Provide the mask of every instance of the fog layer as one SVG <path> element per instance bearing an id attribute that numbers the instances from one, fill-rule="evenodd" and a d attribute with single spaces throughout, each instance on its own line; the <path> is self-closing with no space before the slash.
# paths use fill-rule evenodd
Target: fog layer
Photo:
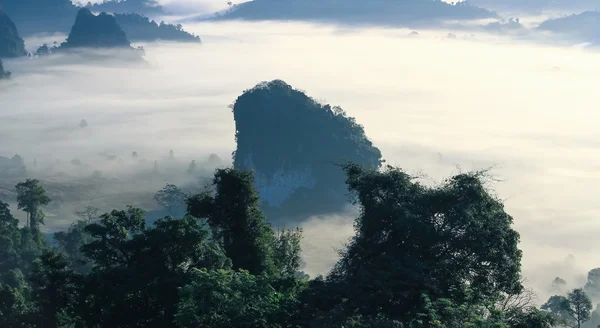
<path id="1" fill-rule="evenodd" d="M 540 291 L 557 275 L 572 281 L 577 275 L 600 265 L 597 253 L 600 208 L 596 197 L 600 192 L 600 132 L 598 128 L 600 99 L 596 86 L 600 72 L 598 54 L 579 50 L 523 45 L 477 35 L 478 42 L 444 38 L 448 31 L 425 32 L 419 38 L 407 38 L 408 30 L 341 30 L 320 26 L 266 23 L 248 24 L 229 23 L 186 26 L 203 37 L 204 45 L 146 44 L 146 65 L 136 65 L 113 62 L 86 63 L 79 58 L 59 58 L 6 60 L 5 67 L 13 72 L 14 81 L 0 86 L 0 156 L 23 155 L 27 165 L 70 160 L 76 157 L 91 166 L 103 168 L 107 165 L 93 156 L 107 150 L 125 158 L 133 151 L 150 160 L 166 155 L 171 148 L 181 158 L 192 159 L 215 153 L 230 162 L 230 153 L 235 149 L 232 111 L 227 108 L 242 91 L 262 81 L 279 78 L 317 98 L 340 106 L 365 126 L 366 133 L 382 151 L 388 162 L 412 173 L 427 173 L 426 183 L 435 183 L 455 172 L 493 167 L 492 174 L 501 181 L 492 185 L 514 218 L 516 229 L 521 233 L 525 273 Z M 332 219 L 307 220 L 305 246 L 309 274 L 324 272 L 334 260 L 335 252 L 351 234 L 353 211 Z M 90 124 L 85 130 L 78 127 L 82 118 Z M 563 261 L 571 253 L 576 260 Z M 55 224 L 47 217 L 47 226 Z"/>

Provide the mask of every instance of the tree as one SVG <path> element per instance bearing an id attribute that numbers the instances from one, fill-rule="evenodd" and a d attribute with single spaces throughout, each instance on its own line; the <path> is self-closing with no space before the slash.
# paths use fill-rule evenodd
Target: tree
<path id="1" fill-rule="evenodd" d="M 576 325 L 573 327 L 581 328 L 582 323 L 586 322 L 590 319 L 591 311 L 593 307 L 590 299 L 585 293 L 582 289 L 575 289 L 569 293 L 567 297 L 568 301 L 568 311 L 569 315 L 573 318 Z"/>
<path id="2" fill-rule="evenodd" d="M 511 294 L 502 293 L 499 297 L 495 304 L 496 309 L 504 314 L 505 318 L 509 320 L 520 320 L 517 318 L 523 318 L 523 313 L 531 313 L 532 309 L 536 309 L 535 302 L 537 297 L 534 291 L 529 288 L 523 288 L 520 292 Z M 522 278 L 521 285 L 525 282 Z"/>
<path id="3" fill-rule="evenodd" d="M 88 224 L 91 223 L 99 218 L 99 215 L 100 211 L 97 207 L 91 206 L 86 206 L 84 210 L 80 211 L 75 211 L 74 214 L 78 217 L 84 222 Z"/>
<path id="4" fill-rule="evenodd" d="M 171 327 L 174 319 L 180 288 L 190 283 L 191 271 L 202 268 L 213 270 L 230 268 L 231 264 L 218 244 L 210 238 L 210 233 L 198 219 L 187 216 L 179 220 L 168 217 L 156 221 L 152 229 L 140 229 L 139 210 L 131 208 L 125 212 L 116 211 L 103 215 L 101 221 L 86 228 L 97 240 L 83 247 L 84 252 L 95 264 L 94 269 L 86 278 L 83 294 L 86 306 L 83 315 L 84 321 L 91 326 L 96 325 L 107 327 Z M 102 237 L 113 233 L 108 231 L 130 231 L 117 238 Z M 136 313 L 124 317 L 122 313 Z"/>
<path id="5" fill-rule="evenodd" d="M 186 171 L 187 174 L 193 174 L 195 172 L 196 168 L 196 164 L 195 160 L 192 160 L 189 165 L 187 170 Z"/>
<path id="6" fill-rule="evenodd" d="M 139 209 L 128 206 L 126 210 L 113 210 L 100 216 L 100 222 L 89 224 L 84 229 L 94 240 L 86 245 L 82 246 L 81 250 L 87 258 L 93 261 L 95 265 L 100 267 L 109 268 L 118 264 L 127 264 L 130 258 L 129 253 L 126 246 L 128 241 L 134 236 L 142 233 L 145 228 L 144 211 Z"/>
<path id="7" fill-rule="evenodd" d="M 213 183 L 215 190 L 214 195 L 207 192 L 193 196 L 188 199 L 188 213 L 197 218 L 205 218 L 213 231 L 213 235 L 222 245 L 226 255 L 231 259 L 234 270 L 243 269 L 248 271 L 252 274 L 258 274 L 270 272 L 274 269 L 272 256 L 275 237 L 272 229 L 265 221 L 263 214 L 259 207 L 259 198 L 255 189 L 252 172 L 233 169 L 217 169 L 214 176 Z"/>
<path id="8" fill-rule="evenodd" d="M 44 223 L 43 219 L 45 214 L 41 211 L 41 207 L 50 203 L 51 199 L 46 194 L 38 179 L 27 179 L 27 180 L 16 185 L 17 195 L 18 209 L 25 211 L 27 214 L 27 224 L 32 230 L 39 231 L 39 225 Z"/>
<path id="9" fill-rule="evenodd" d="M 79 220 L 71 224 L 68 231 L 62 231 L 54 233 L 54 239 L 57 244 L 57 248 L 66 254 L 70 262 L 71 267 L 79 273 L 86 274 L 90 272 L 92 268 L 92 264 L 84 255 L 81 250 L 81 247 L 95 240 L 90 234 L 86 232 L 85 227 L 93 221 L 95 216 L 94 211 L 89 212 L 91 213 L 81 212 L 83 220 Z"/>
<path id="10" fill-rule="evenodd" d="M 547 311 L 552 314 L 558 323 L 575 328 L 581 328 L 581 325 L 590 319 L 592 304 L 589 298 L 582 289 L 575 289 L 568 293 L 567 297 L 557 295 L 550 297 L 548 301 L 540 307 L 541 309 Z"/>
<path id="11" fill-rule="evenodd" d="M 600 268 L 596 268 L 589 271 L 587 277 L 587 281 L 583 289 L 587 295 L 588 295 L 592 298 L 596 298 L 600 297 Z"/>
<path id="12" fill-rule="evenodd" d="M 0 201 L 0 283 L 2 283 L 4 274 L 10 270 L 18 267 L 19 257 L 19 253 L 18 249 L 20 238 L 20 234 L 18 228 L 18 220 L 13 217 L 7 204 Z"/>
<path id="13" fill-rule="evenodd" d="M 524 312 L 518 313 L 518 315 L 508 320 L 508 326 L 512 328 L 549 328 L 553 327 L 556 323 L 553 317 L 549 314 L 536 308 L 531 308 Z"/>
<path id="14" fill-rule="evenodd" d="M 60 253 L 54 251 L 50 251 L 43 254 L 40 259 L 35 261 L 30 279 L 32 288 L 32 298 L 37 309 L 34 321 L 37 327 L 57 328 L 67 326 L 75 321 L 75 316 L 77 296 L 81 277 L 69 268 L 69 263 L 66 257 Z"/>
<path id="15" fill-rule="evenodd" d="M 421 296 L 426 293 L 432 300 L 446 298 L 458 304 L 492 299 L 499 293 L 514 294 L 521 291 L 520 276 L 521 252 L 518 248 L 519 235 L 512 227 L 512 217 L 505 212 L 502 203 L 488 192 L 483 183 L 484 173 L 460 174 L 449 179 L 438 187 L 425 187 L 414 181 L 412 177 L 396 168 L 388 167 L 383 171 L 368 170 L 349 163 L 344 168 L 348 176 L 347 181 L 351 193 L 360 207 L 360 215 L 355 222 L 356 233 L 345 250 L 341 251 L 341 258 L 328 277 L 328 283 L 339 286 L 336 291 L 342 293 L 344 305 L 364 315 L 372 316 L 378 313 L 397 319 L 412 315 L 423 307 Z"/>
<path id="16" fill-rule="evenodd" d="M 567 282 L 563 279 L 559 277 L 557 277 L 552 281 L 551 285 L 552 291 L 558 294 L 560 294 L 562 293 L 564 288 L 567 286 Z"/>
<path id="17" fill-rule="evenodd" d="M 0 327 L 28 327 L 26 324 L 25 317 L 29 307 L 26 297 L 18 288 L 11 287 L 0 283 Z"/>
<path id="18" fill-rule="evenodd" d="M 296 230 L 279 230 L 277 233 L 274 246 L 274 252 L 273 257 L 277 271 L 276 274 L 283 276 L 291 276 L 296 275 L 304 264 L 301 254 L 301 247 L 300 243 L 302 238 L 302 230 L 297 228 Z"/>
<path id="19" fill-rule="evenodd" d="M 250 274 L 246 271 L 236 271 L 226 270 L 210 271 L 201 269 L 194 272 L 194 276 L 191 283 L 183 288 L 176 318 L 177 325 L 182 328 L 203 327 L 228 327 L 251 328 L 259 327 L 272 328 L 281 327 L 276 318 L 280 304 L 287 295 L 278 293 L 269 283 L 268 279 L 264 276 L 257 276 Z"/>
<path id="20" fill-rule="evenodd" d="M 167 184 L 164 188 L 157 192 L 154 196 L 154 200 L 161 206 L 166 209 L 169 214 L 173 216 L 173 211 L 178 208 L 185 206 L 187 196 L 181 189 L 176 186 L 172 184 Z"/>

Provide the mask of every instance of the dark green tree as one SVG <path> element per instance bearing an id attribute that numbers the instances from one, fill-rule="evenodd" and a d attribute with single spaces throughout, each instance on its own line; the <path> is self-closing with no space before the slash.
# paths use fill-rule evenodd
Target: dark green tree
<path id="1" fill-rule="evenodd" d="M 553 315 L 557 322 L 562 325 L 575 328 L 581 328 L 581 325 L 590 319 L 591 311 L 593 307 L 591 301 L 582 289 L 574 289 L 569 293 L 567 297 L 557 295 L 550 297 L 548 301 L 540 307 L 541 309 L 546 311 Z"/>
<path id="2" fill-rule="evenodd" d="M 490 194 L 483 185 L 483 173 L 462 174 L 452 177 L 440 186 L 430 188 L 415 182 L 412 177 L 396 168 L 389 167 L 382 171 L 364 169 L 356 165 L 350 164 L 344 167 L 348 176 L 347 183 L 361 210 L 360 215 L 355 222 L 356 235 L 342 253 L 342 257 L 328 277 L 329 284 L 337 285 L 336 292 L 341 292 L 344 305 L 353 311 L 370 316 L 381 314 L 394 319 L 401 319 L 415 314 L 424 306 L 421 297 L 424 293 L 434 301 L 444 297 L 456 304 L 475 303 L 495 299 L 499 293 L 513 294 L 521 291 L 520 276 L 521 252 L 518 248 L 519 235 L 512 227 L 512 218 L 504 210 L 502 203 Z"/>
<path id="3" fill-rule="evenodd" d="M 3 280 L 2 277 L 4 273 L 8 272 L 9 270 L 18 268 L 19 256 L 18 247 L 20 243 L 20 234 L 18 226 L 18 220 L 13 217 L 7 204 L 0 201 L 0 284 Z"/>
<path id="4" fill-rule="evenodd" d="M 99 223 L 89 225 L 86 229 L 95 240 L 82 248 L 83 252 L 94 264 L 93 270 L 86 278 L 83 294 L 86 306 L 82 316 L 87 324 L 93 327 L 165 327 L 172 326 L 179 297 L 179 289 L 190 282 L 190 271 L 199 268 L 218 269 L 231 267 L 230 261 L 225 256 L 219 245 L 211 239 L 209 231 L 196 219 L 188 216 L 178 221 L 170 217 L 156 221 L 153 229 L 143 229 L 143 218 L 141 210 L 130 208 L 126 211 L 116 211 L 103 215 Z"/>
<path id="5" fill-rule="evenodd" d="M 32 290 L 32 300 L 37 310 L 33 319 L 36 327 L 53 328 L 65 327 L 76 322 L 76 304 L 81 278 L 75 271 L 70 268 L 68 259 L 62 254 L 54 251 L 48 251 L 42 255 L 40 259 L 36 260 L 33 265 L 32 273 L 30 278 Z"/>
<path id="6" fill-rule="evenodd" d="M 27 316 L 30 306 L 26 296 L 23 294 L 23 290 L 6 285 L 0 284 L 0 327 L 28 328 L 32 326 L 28 326 Z"/>
<path id="7" fill-rule="evenodd" d="M 185 206 L 186 200 L 187 195 L 179 188 L 175 185 L 171 184 L 167 184 L 166 186 L 159 191 L 154 195 L 154 200 L 161 206 L 166 209 L 169 215 L 173 215 L 174 211 L 179 208 Z"/>
<path id="8" fill-rule="evenodd" d="M 587 279 L 586 283 L 583 289 L 587 295 L 591 297 L 592 298 L 596 298 L 600 297 L 600 268 L 594 268 L 588 272 Z"/>
<path id="9" fill-rule="evenodd" d="M 259 274 L 273 271 L 273 247 L 275 239 L 274 233 L 270 226 L 266 223 L 262 212 L 259 207 L 259 198 L 255 189 L 252 172 L 233 169 L 217 169 L 213 181 L 215 193 L 203 193 L 190 197 L 188 201 L 188 214 L 198 218 L 205 218 L 213 231 L 213 235 L 222 245 L 226 255 L 231 259 L 234 270 L 241 269 L 247 270 L 252 274 Z"/>
<path id="10" fill-rule="evenodd" d="M 273 255 L 274 263 L 278 275 L 283 276 L 292 276 L 298 274 L 304 263 L 302 259 L 301 252 L 302 252 L 300 243 L 302 239 L 302 229 L 290 230 L 285 229 L 277 231 L 274 247 L 274 251 Z"/>
<path id="11" fill-rule="evenodd" d="M 574 327 L 581 328 L 582 324 L 586 322 L 590 319 L 591 312 L 593 308 L 592 303 L 590 299 L 582 289 L 575 289 L 569 293 L 567 297 L 569 306 L 567 310 L 570 316 L 572 317 L 575 324 Z"/>
<path id="12" fill-rule="evenodd" d="M 81 248 L 86 257 L 94 262 L 95 266 L 103 268 L 109 268 L 121 264 L 127 264 L 130 259 L 130 255 L 127 248 L 128 242 L 132 237 L 141 234 L 145 228 L 144 211 L 139 209 L 128 206 L 126 210 L 114 210 L 101 216 L 99 223 L 93 223 L 85 227 L 85 232 L 95 239 Z"/>
<path id="13" fill-rule="evenodd" d="M 81 247 L 95 240 L 85 229 L 85 228 L 89 223 L 83 220 L 79 220 L 71 224 L 71 225 L 67 231 L 61 231 L 54 234 L 54 239 L 56 242 L 58 249 L 66 254 L 69 260 L 71 267 L 80 273 L 89 273 L 92 268 L 92 263 L 84 255 L 81 250 Z"/>
<path id="14" fill-rule="evenodd" d="M 27 224 L 33 231 L 39 231 L 39 225 L 44 223 L 43 219 L 45 214 L 41 211 L 41 207 L 49 204 L 51 200 L 47 195 L 39 180 L 35 179 L 28 179 L 24 182 L 19 183 L 16 185 L 18 209 L 25 211 L 27 214 Z"/>
<path id="15" fill-rule="evenodd" d="M 204 270 L 196 270 L 191 283 L 183 288 L 176 318 L 177 325 L 182 328 L 203 327 L 228 327 L 251 328 L 259 327 L 270 328 L 285 327 L 279 316 L 281 310 L 293 295 L 279 292 L 269 283 L 268 277 L 262 275 L 258 276 L 253 275 L 244 270 L 239 271 L 223 270 L 212 271 Z"/>

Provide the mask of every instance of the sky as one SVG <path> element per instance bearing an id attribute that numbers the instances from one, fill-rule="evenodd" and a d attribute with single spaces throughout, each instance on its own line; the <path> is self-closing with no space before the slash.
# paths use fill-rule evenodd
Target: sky
<path id="1" fill-rule="evenodd" d="M 524 275 L 542 296 L 555 276 L 560 276 L 576 286 L 588 270 L 599 266 L 600 206 L 596 198 L 600 191 L 600 131 L 596 125 L 600 120 L 600 96 L 595 87 L 600 76 L 598 54 L 582 48 L 540 46 L 482 34 L 467 38 L 466 32 L 456 32 L 457 39 L 445 38 L 449 31 L 420 31 L 420 37 L 409 38 L 410 29 L 343 29 L 330 26 L 272 22 L 268 23 L 207 23 L 185 26 L 202 37 L 203 45 L 169 44 L 146 44 L 146 65 L 135 65 L 112 62 L 87 62 L 77 58 L 29 59 L 5 60 L 5 66 L 13 72 L 13 81 L 0 87 L 0 120 L 5 123 L 0 134 L 0 156 L 23 155 L 27 163 L 85 158 L 109 149 L 125 156 L 135 150 L 148 157 L 162 156 L 171 149 L 184 158 L 198 158 L 214 153 L 227 160 L 235 148 L 233 115 L 228 107 L 243 91 L 262 81 L 281 79 L 321 101 L 340 106 L 365 127 L 366 135 L 382 150 L 385 160 L 412 173 L 426 175 L 422 183 L 435 184 L 454 173 L 489 168 L 498 181 L 490 185 L 514 218 L 524 252 Z M 351 235 L 355 208 L 333 216 L 310 218 L 303 225 L 306 269 L 309 274 L 325 273 L 336 259 L 336 252 Z M 90 123 L 87 130 L 77 128 L 82 118 Z M 29 48 L 39 44 L 40 39 L 27 39 Z"/>

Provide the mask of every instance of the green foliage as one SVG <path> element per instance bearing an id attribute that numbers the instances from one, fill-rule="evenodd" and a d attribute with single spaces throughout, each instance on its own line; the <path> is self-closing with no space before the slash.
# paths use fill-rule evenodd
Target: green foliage
<path id="1" fill-rule="evenodd" d="M 273 257 L 276 273 L 282 276 L 291 276 L 296 275 L 304 264 L 301 255 L 301 247 L 300 243 L 302 238 L 302 230 L 298 228 L 295 230 L 281 230 L 277 232 L 276 238 L 274 244 L 274 250 Z"/>
<path id="2" fill-rule="evenodd" d="M 460 174 L 446 181 L 443 185 L 433 188 L 427 188 L 413 181 L 410 176 L 398 169 L 389 167 L 382 172 L 367 170 L 355 165 L 345 166 L 348 176 L 348 185 L 361 207 L 361 213 L 355 223 L 356 235 L 350 243 L 328 278 L 330 282 L 339 285 L 348 306 L 359 309 L 362 314 L 374 315 L 380 312 L 393 318 L 416 313 L 422 306 L 421 295 L 426 294 L 433 299 L 446 298 L 462 303 L 467 302 L 477 303 L 494 298 L 500 292 L 515 293 L 520 291 L 520 266 L 521 252 L 518 248 L 519 234 L 511 228 L 512 218 L 504 212 L 503 205 L 486 191 L 479 174 Z"/>
<path id="3" fill-rule="evenodd" d="M 83 246 L 90 243 L 95 240 L 90 234 L 86 232 L 85 227 L 92 222 L 82 220 L 78 220 L 72 224 L 66 232 L 64 231 L 58 232 L 54 234 L 54 240 L 56 241 L 58 249 L 65 253 L 68 257 L 71 266 L 79 273 L 90 273 L 92 266 L 91 262 L 87 260 L 81 250 Z"/>
<path id="4" fill-rule="evenodd" d="M 2 282 L 2 277 L 4 273 L 19 267 L 19 252 L 17 247 L 20 243 L 20 235 L 18 227 L 18 220 L 13 217 L 7 204 L 0 201 L 0 282 Z"/>
<path id="5" fill-rule="evenodd" d="M 98 266 L 108 268 L 121 264 L 127 264 L 130 255 L 127 248 L 129 240 L 134 236 L 143 232 L 145 228 L 144 213 L 141 209 L 137 209 L 130 206 L 125 210 L 118 211 L 114 210 L 101 216 L 99 223 L 93 223 L 85 227 L 85 231 L 95 240 L 82 247 L 82 252 Z"/>
<path id="6" fill-rule="evenodd" d="M 181 298 L 176 319 L 177 325 L 182 328 L 203 327 L 229 327 L 250 328 L 261 327 L 270 328 L 281 327 L 280 323 L 276 320 L 280 302 L 286 297 L 271 286 L 267 277 L 253 275 L 243 270 L 238 272 L 229 270 L 221 270 L 215 271 L 199 270 L 194 272 L 192 283 L 184 287 L 181 292 Z"/>
<path id="7" fill-rule="evenodd" d="M 181 207 L 185 206 L 187 196 L 181 189 L 176 186 L 172 184 L 168 184 L 154 195 L 154 200 L 161 206 L 166 209 L 171 216 L 174 210 Z"/>
<path id="8" fill-rule="evenodd" d="M 45 190 L 41 185 L 39 180 L 35 179 L 28 179 L 24 182 L 19 183 L 16 185 L 18 209 L 25 211 L 28 215 L 28 225 L 32 231 L 39 231 L 39 225 L 44 223 L 44 213 L 41 211 L 41 207 L 50 203 L 51 199 L 46 194 Z"/>
<path id="9" fill-rule="evenodd" d="M 590 319 L 591 312 L 593 308 L 592 302 L 582 289 L 575 289 L 569 293 L 567 297 L 569 306 L 567 310 L 570 315 L 574 320 L 578 328 L 580 328 L 582 324 Z"/>
<path id="10" fill-rule="evenodd" d="M 232 169 L 217 169 L 213 181 L 215 189 L 214 195 L 209 193 L 199 194 L 188 199 L 188 212 L 193 216 L 199 218 L 205 218 L 212 229 L 214 238 L 221 243 L 227 257 L 231 259 L 234 270 L 243 269 L 255 274 L 267 273 L 273 271 L 273 261 L 272 257 L 275 238 L 273 231 L 266 222 L 259 207 L 259 198 L 255 189 L 253 177 L 251 172 Z"/>
<path id="11" fill-rule="evenodd" d="M 587 279 L 586 283 L 583 289 L 587 295 L 591 296 L 590 297 L 595 299 L 600 298 L 600 268 L 594 268 L 588 272 Z"/>
<path id="12" fill-rule="evenodd" d="M 166 216 L 147 228 L 142 210 L 130 206 L 123 210 L 113 210 L 98 217 L 98 210 L 91 207 L 77 214 L 82 220 L 75 222 L 68 231 L 55 234 L 56 248 L 50 249 L 38 229 L 19 227 L 7 204 L 0 202 L 0 327 L 37 328 L 239 327 L 294 328 L 304 327 L 401 328 L 549 328 L 556 323 L 580 328 L 590 317 L 591 303 L 581 288 L 573 291 L 566 297 L 554 296 L 539 310 L 531 305 L 532 294 L 521 286 L 518 235 L 511 227 L 512 220 L 499 201 L 484 188 L 481 173 L 456 175 L 437 187 L 424 187 L 400 170 L 390 167 L 382 172 L 346 164 L 347 183 L 361 210 L 355 223 L 356 233 L 329 276 L 310 280 L 299 271 L 302 266 L 301 249 L 302 231 L 298 229 L 274 232 L 264 219 L 251 172 L 234 169 L 215 170 L 212 191 L 189 197 L 187 204 L 189 214 L 179 220 Z M 20 207 L 38 211 L 46 196 L 37 182 L 21 184 Z"/>
<path id="13" fill-rule="evenodd" d="M 99 223 L 89 225 L 86 229 L 96 240 L 82 247 L 84 254 L 94 262 L 94 268 L 86 278 L 83 293 L 85 307 L 82 315 L 85 322 L 92 327 L 96 325 L 103 327 L 167 327 L 173 322 L 179 295 L 179 289 L 189 282 L 191 271 L 198 268 L 207 268 L 212 270 L 231 267 L 230 260 L 225 257 L 218 244 L 209 238 L 209 232 L 196 218 L 188 217 L 178 220 L 169 217 L 156 221 L 153 229 L 145 229 L 143 225 L 142 210 L 131 208 L 126 211 L 115 211 L 102 215 Z M 122 313 L 136 313 L 136 315 L 123 318 Z"/>
<path id="14" fill-rule="evenodd" d="M 21 327 L 29 327 L 26 324 L 26 316 L 28 309 L 27 295 L 24 295 L 22 290 L 6 285 L 0 284 L 0 327 L 12 327 L 16 328 Z"/>
<path id="15" fill-rule="evenodd" d="M 582 324 L 590 320 L 591 312 L 593 308 L 591 300 L 582 289 L 573 289 L 566 297 L 556 295 L 551 297 L 546 303 L 542 305 L 541 309 L 546 311 L 553 316 L 557 323 L 567 326 L 580 328 Z"/>
<path id="16" fill-rule="evenodd" d="M 69 262 L 63 254 L 52 251 L 43 254 L 40 259 L 34 261 L 33 270 L 30 279 L 32 290 L 32 298 L 36 311 L 33 315 L 33 319 L 35 327 L 44 327 L 53 328 L 64 327 L 72 323 L 76 318 L 76 304 L 81 277 L 77 274 L 69 266 Z"/>

